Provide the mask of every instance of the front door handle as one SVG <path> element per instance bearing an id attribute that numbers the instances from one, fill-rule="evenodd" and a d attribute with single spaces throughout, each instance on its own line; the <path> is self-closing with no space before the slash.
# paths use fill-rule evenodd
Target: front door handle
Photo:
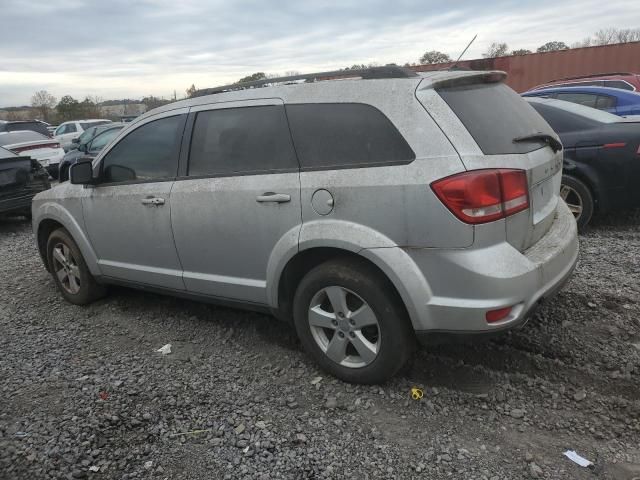
<path id="1" fill-rule="evenodd" d="M 264 203 L 268 202 L 283 203 L 290 202 L 292 197 L 288 194 L 277 193 L 271 192 L 267 192 L 262 195 L 257 196 L 256 199 L 257 202 Z"/>
<path id="2" fill-rule="evenodd" d="M 164 198 L 156 197 L 148 197 L 141 200 L 141 203 L 144 205 L 158 206 L 166 204 Z"/>

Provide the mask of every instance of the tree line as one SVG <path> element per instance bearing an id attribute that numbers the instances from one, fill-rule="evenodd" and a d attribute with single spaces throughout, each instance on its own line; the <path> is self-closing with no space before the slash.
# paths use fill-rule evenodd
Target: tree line
<path id="1" fill-rule="evenodd" d="M 536 50 L 537 53 L 565 50 L 572 48 L 580 48 L 592 46 L 597 46 L 640 41 L 640 28 L 636 29 L 623 29 L 610 28 L 600 30 L 591 36 L 584 39 L 569 46 L 564 41 L 551 41 L 539 46 Z M 518 49 L 510 50 L 508 44 L 504 42 L 493 42 L 482 55 L 485 58 L 492 58 L 513 55 L 523 55 L 535 53 L 528 49 Z M 425 52 L 419 60 L 421 64 L 429 64 L 446 63 L 452 61 L 451 57 L 445 53 L 433 50 Z"/>

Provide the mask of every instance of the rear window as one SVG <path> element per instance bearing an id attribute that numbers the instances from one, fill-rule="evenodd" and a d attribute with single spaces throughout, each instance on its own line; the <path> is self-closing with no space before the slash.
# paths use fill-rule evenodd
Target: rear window
<path id="1" fill-rule="evenodd" d="M 415 159 L 415 154 L 398 130 L 383 113 L 371 105 L 351 103 L 338 104 L 328 103 L 316 104 L 292 104 L 285 106 L 297 154 L 303 169 L 353 168 L 359 167 L 407 163 Z"/>
<path id="2" fill-rule="evenodd" d="M 546 133 L 554 135 L 553 131 L 540 115 L 517 94 L 512 89 L 501 83 L 461 85 L 437 89 L 440 95 L 454 112 L 472 136 L 485 155 L 525 153 L 539 149 L 547 144 L 543 141 L 534 140 L 525 142 L 514 142 L 514 139 L 537 133 Z"/>
<path id="3" fill-rule="evenodd" d="M 0 136 L 0 145 L 9 145 L 17 143 L 33 141 L 47 140 L 47 137 L 36 132 L 30 131 L 15 131 L 17 132 L 5 133 Z"/>
<path id="4" fill-rule="evenodd" d="M 41 133 L 47 133 L 48 131 L 45 125 L 39 122 L 21 122 L 17 123 L 8 123 L 6 127 L 6 131 L 19 131 L 26 130 L 33 131 Z"/>
<path id="5" fill-rule="evenodd" d="M 634 87 L 629 83 L 621 80 L 605 80 L 604 82 L 604 86 L 612 88 L 616 88 L 630 91 L 634 91 Z"/>

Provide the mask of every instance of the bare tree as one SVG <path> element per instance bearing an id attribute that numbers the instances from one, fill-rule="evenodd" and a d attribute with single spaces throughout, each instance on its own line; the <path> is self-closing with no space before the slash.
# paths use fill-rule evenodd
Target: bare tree
<path id="1" fill-rule="evenodd" d="M 197 90 L 197 89 L 193 83 L 187 90 L 186 88 L 186 94 L 188 98 L 190 98 L 194 95 Z"/>
<path id="2" fill-rule="evenodd" d="M 608 45 L 613 44 L 640 41 L 640 28 L 634 29 L 624 29 L 608 28 L 597 31 L 594 35 L 572 45 L 573 48 Z"/>
<path id="3" fill-rule="evenodd" d="M 524 55 L 534 53 L 530 50 L 526 49 L 516 49 L 518 50 L 513 50 L 511 53 L 511 55 Z"/>
<path id="4" fill-rule="evenodd" d="M 55 107 L 56 103 L 56 98 L 45 90 L 42 90 L 37 92 L 32 96 L 31 100 L 31 104 L 38 112 L 43 120 L 48 121 L 51 110 Z"/>
<path id="5" fill-rule="evenodd" d="M 539 47 L 537 50 L 538 53 L 549 52 L 554 51 L 565 50 L 569 48 L 564 42 L 560 41 L 550 41 Z"/>
<path id="6" fill-rule="evenodd" d="M 448 54 L 438 51 L 433 50 L 426 52 L 421 56 L 419 60 L 421 64 L 435 64 L 451 62 L 451 58 Z"/>
<path id="7" fill-rule="evenodd" d="M 486 58 L 491 58 L 507 56 L 509 53 L 508 44 L 503 42 L 504 43 L 493 42 L 490 46 L 488 50 L 482 56 Z"/>

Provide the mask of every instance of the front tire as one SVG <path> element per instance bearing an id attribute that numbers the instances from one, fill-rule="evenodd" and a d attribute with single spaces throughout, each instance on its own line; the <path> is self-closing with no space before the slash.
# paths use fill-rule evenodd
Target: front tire
<path id="1" fill-rule="evenodd" d="M 106 289 L 97 283 L 91 274 L 77 245 L 68 232 L 63 228 L 53 231 L 49 237 L 47 245 L 47 258 L 49 265 L 49 269 L 52 274 L 55 283 L 64 298 L 71 303 L 78 305 L 86 305 L 105 295 Z"/>
<path id="2" fill-rule="evenodd" d="M 347 382 L 369 384 L 381 383 L 391 378 L 407 363 L 415 348 L 415 337 L 403 306 L 389 281 L 377 270 L 363 261 L 345 258 L 328 261 L 309 271 L 300 283 L 294 297 L 294 321 L 297 333 L 305 349 L 325 371 Z"/>
<path id="3" fill-rule="evenodd" d="M 568 175 L 563 175 L 561 185 L 560 196 L 567 204 L 569 208 L 574 215 L 579 230 L 583 230 L 592 218 L 595 206 L 593 196 L 588 186 L 578 179 Z"/>

